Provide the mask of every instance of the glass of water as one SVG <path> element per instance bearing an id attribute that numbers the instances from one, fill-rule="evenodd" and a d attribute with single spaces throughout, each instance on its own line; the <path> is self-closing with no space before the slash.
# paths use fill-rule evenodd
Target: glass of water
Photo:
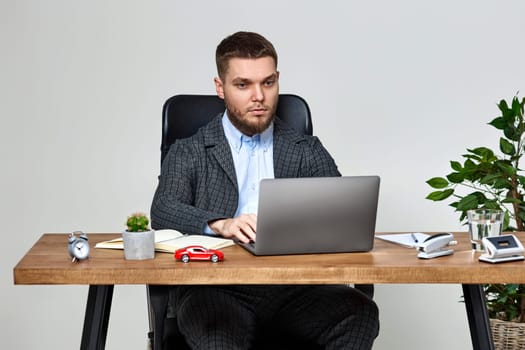
<path id="1" fill-rule="evenodd" d="M 467 211 L 470 237 L 473 251 L 483 252 L 485 250 L 482 243 L 482 239 L 485 237 L 499 236 L 501 234 L 503 221 L 503 212 L 499 210 L 479 209 Z"/>

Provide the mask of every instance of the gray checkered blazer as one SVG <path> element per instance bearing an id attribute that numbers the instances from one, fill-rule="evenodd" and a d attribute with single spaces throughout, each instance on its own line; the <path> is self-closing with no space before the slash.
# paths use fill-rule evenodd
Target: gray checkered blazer
<path id="1" fill-rule="evenodd" d="M 236 211 L 238 203 L 238 188 L 231 150 L 224 133 L 221 121 L 222 114 L 215 118 L 190 138 L 178 140 L 172 145 L 163 163 L 157 189 L 153 201 L 151 211 L 152 229 L 172 228 L 188 234 L 202 234 L 207 223 L 212 220 L 221 218 L 232 217 Z M 341 176 L 333 159 L 316 136 L 301 135 L 285 125 L 280 119 L 276 118 L 274 125 L 274 174 L 277 178 Z"/>

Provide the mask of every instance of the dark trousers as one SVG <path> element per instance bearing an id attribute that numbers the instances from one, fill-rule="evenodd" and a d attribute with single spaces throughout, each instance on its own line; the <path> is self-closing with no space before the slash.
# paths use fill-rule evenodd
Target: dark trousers
<path id="1" fill-rule="evenodd" d="M 298 286 L 293 284 L 284 286 L 178 286 L 171 293 L 173 310 L 176 315 L 179 329 L 192 349 L 235 349 L 246 350 L 252 348 L 254 339 L 258 330 L 271 328 L 279 333 L 318 344 L 325 349 L 371 349 L 379 330 L 378 311 L 376 304 L 368 297 L 359 291 L 345 285 Z"/>

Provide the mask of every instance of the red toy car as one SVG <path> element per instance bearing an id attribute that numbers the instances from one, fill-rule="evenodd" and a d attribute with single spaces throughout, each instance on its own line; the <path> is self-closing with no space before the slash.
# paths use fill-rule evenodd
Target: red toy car
<path id="1" fill-rule="evenodd" d="M 189 246 L 176 250 L 173 257 L 177 260 L 180 260 L 185 263 L 189 262 L 191 260 L 207 260 L 211 261 L 215 263 L 224 259 L 224 255 L 221 251 L 212 249 L 207 249 L 202 246 L 195 245 L 193 246 Z"/>

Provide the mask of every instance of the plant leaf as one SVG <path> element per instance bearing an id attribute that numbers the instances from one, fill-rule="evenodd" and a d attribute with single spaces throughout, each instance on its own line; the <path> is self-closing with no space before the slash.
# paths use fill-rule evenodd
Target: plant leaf
<path id="1" fill-rule="evenodd" d="M 509 189 L 511 188 L 511 184 L 508 180 L 500 178 L 496 180 L 492 186 L 496 189 Z"/>
<path id="2" fill-rule="evenodd" d="M 502 200 L 502 203 L 516 203 L 520 204 L 522 201 L 518 199 L 510 197 L 506 197 L 506 198 Z"/>
<path id="3" fill-rule="evenodd" d="M 499 210 L 501 209 L 499 205 L 496 200 L 489 200 L 485 202 L 484 207 L 487 209 L 492 209 Z"/>
<path id="4" fill-rule="evenodd" d="M 518 96 L 515 96 L 512 101 L 512 111 L 515 116 L 519 116 L 520 115 L 521 107 L 519 100 L 517 97 Z"/>
<path id="5" fill-rule="evenodd" d="M 516 174 L 516 169 L 511 165 L 507 162 L 503 161 L 497 161 L 496 163 L 495 161 L 495 165 L 503 171 L 507 176 L 511 176 Z"/>
<path id="6" fill-rule="evenodd" d="M 464 166 L 463 166 L 465 170 L 471 170 L 476 168 L 476 165 L 470 158 L 468 159 L 464 162 Z"/>
<path id="7" fill-rule="evenodd" d="M 447 176 L 448 181 L 449 181 L 452 183 L 458 184 L 463 182 L 465 178 L 463 174 L 458 172 L 455 172 L 448 175 Z"/>
<path id="8" fill-rule="evenodd" d="M 490 149 L 486 147 L 478 147 L 474 149 L 468 149 L 466 150 L 474 154 L 482 157 L 482 159 L 489 160 L 494 158 L 494 152 Z"/>
<path id="9" fill-rule="evenodd" d="M 505 231 L 507 231 L 509 230 L 510 220 L 510 215 L 508 211 L 505 211 L 504 216 L 503 225 L 502 229 Z"/>
<path id="10" fill-rule="evenodd" d="M 462 167 L 460 162 L 456 161 L 451 161 L 450 164 L 451 168 L 456 171 L 458 172 L 462 170 Z"/>
<path id="11" fill-rule="evenodd" d="M 507 103 L 503 98 L 499 103 L 498 106 L 501 112 L 505 112 L 509 109 Z"/>
<path id="12" fill-rule="evenodd" d="M 525 176 L 518 176 L 518 179 L 521 185 L 525 187 Z"/>
<path id="13" fill-rule="evenodd" d="M 500 138 L 500 142 L 499 144 L 501 152 L 508 155 L 514 155 L 516 152 L 515 146 L 510 142 L 504 138 Z"/>
<path id="14" fill-rule="evenodd" d="M 504 129 L 504 135 L 509 139 L 513 141 L 519 141 L 519 137 L 520 135 L 516 128 L 514 126 L 508 126 L 508 127 Z M 512 125 L 513 125 L 514 121 L 512 121 Z"/>
<path id="15" fill-rule="evenodd" d="M 440 189 L 445 188 L 449 185 L 449 183 L 445 178 L 439 177 L 435 177 L 426 181 L 427 184 L 436 189 Z"/>
<path id="16" fill-rule="evenodd" d="M 472 193 L 462 198 L 458 203 L 457 210 L 464 211 L 477 208 L 479 203 L 477 194 Z"/>
<path id="17" fill-rule="evenodd" d="M 508 125 L 505 119 L 501 117 L 497 117 L 487 124 L 491 125 L 497 129 L 502 130 L 504 130 Z"/>
<path id="18" fill-rule="evenodd" d="M 483 184 L 493 184 L 496 179 L 500 178 L 501 175 L 499 174 L 489 174 L 480 179 L 480 183 Z"/>
<path id="19" fill-rule="evenodd" d="M 429 194 L 426 198 L 427 199 L 435 201 L 440 201 L 445 199 L 449 197 L 454 193 L 454 189 L 447 189 L 443 191 L 435 191 Z"/>

